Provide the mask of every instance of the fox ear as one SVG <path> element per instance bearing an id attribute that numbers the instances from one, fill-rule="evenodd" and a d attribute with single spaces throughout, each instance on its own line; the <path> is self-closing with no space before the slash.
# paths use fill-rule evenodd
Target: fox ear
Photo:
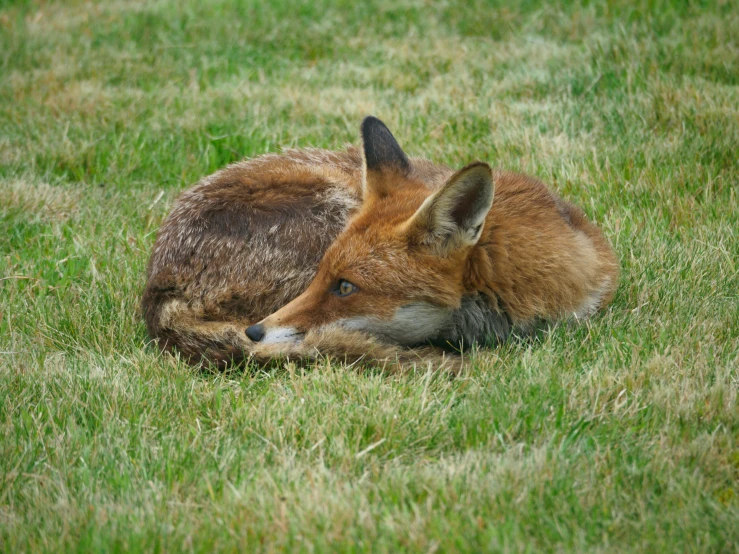
<path id="1" fill-rule="evenodd" d="M 392 134 L 382 121 L 372 116 L 367 116 L 361 124 L 361 133 L 363 142 L 364 158 L 364 199 L 373 194 L 382 197 L 388 195 L 392 189 L 392 179 L 388 179 L 388 173 L 395 173 L 404 176 L 410 172 L 410 162 Z"/>
<path id="2" fill-rule="evenodd" d="M 465 167 L 453 175 L 442 188 L 425 200 L 411 220 L 412 231 L 419 243 L 428 245 L 439 255 L 445 256 L 457 248 L 474 245 L 479 240 L 486 217 L 492 206 L 494 195 L 494 185 L 490 166 L 484 163 L 476 162 Z"/>

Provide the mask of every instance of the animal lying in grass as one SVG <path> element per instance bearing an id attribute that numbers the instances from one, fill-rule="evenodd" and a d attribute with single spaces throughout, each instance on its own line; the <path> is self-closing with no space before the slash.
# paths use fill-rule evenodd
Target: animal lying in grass
<path id="1" fill-rule="evenodd" d="M 230 364 L 250 357 L 262 363 L 274 357 L 312 358 L 324 354 L 350 361 L 362 359 L 395 365 L 442 360 L 442 348 L 501 342 L 513 331 L 527 331 L 539 322 L 586 318 L 610 302 L 617 284 L 618 266 L 614 253 L 598 228 L 588 221 L 581 210 L 556 196 L 534 177 L 492 170 L 486 163 L 475 162 L 457 171 L 419 158 L 408 158 L 386 126 L 374 117 L 366 117 L 361 126 L 363 150 L 352 147 L 337 152 L 315 149 L 289 150 L 280 155 L 269 154 L 228 166 L 182 194 L 160 229 L 152 254 L 142 306 L 150 336 L 165 350 L 177 350 L 193 363 Z"/>

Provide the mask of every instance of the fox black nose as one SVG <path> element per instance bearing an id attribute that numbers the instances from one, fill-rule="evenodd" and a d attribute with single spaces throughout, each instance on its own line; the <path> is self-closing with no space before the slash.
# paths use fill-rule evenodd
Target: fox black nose
<path id="1" fill-rule="evenodd" d="M 248 338 L 255 342 L 260 342 L 264 338 L 265 334 L 265 327 L 261 324 L 255 324 L 247 328 L 245 332 Z"/>

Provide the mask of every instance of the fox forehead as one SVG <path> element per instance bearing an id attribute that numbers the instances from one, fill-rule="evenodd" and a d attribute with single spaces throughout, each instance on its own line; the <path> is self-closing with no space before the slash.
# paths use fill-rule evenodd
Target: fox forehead
<path id="1" fill-rule="evenodd" d="M 373 198 L 363 204 L 359 211 L 349 221 L 344 231 L 337 237 L 324 255 L 334 258 L 336 263 L 344 262 L 349 263 L 358 261 L 369 256 L 383 258 L 393 253 L 400 254 L 407 251 L 408 243 L 405 233 L 405 225 L 415 213 L 432 191 L 421 183 L 416 181 L 409 181 L 410 185 L 399 189 L 382 198 Z"/>
<path id="2" fill-rule="evenodd" d="M 322 265 L 334 272 L 350 269 L 360 272 L 370 271 L 380 264 L 389 264 L 393 265 L 411 254 L 408 246 L 408 242 L 404 236 L 402 226 L 408 217 L 394 217 L 379 211 L 371 214 L 360 214 L 348 223 L 347 228 L 337 237 L 324 254 Z"/>
<path id="3" fill-rule="evenodd" d="M 428 300 L 441 305 L 456 306 L 464 290 L 464 263 L 454 257 L 445 259 L 433 255 L 424 248 L 410 243 L 402 228 L 395 226 L 383 229 L 354 229 L 350 227 L 340 235 L 326 253 L 319 267 L 317 280 L 326 284 L 344 278 L 362 289 L 362 294 L 382 295 L 385 302 L 395 299 L 402 301 Z"/>
<path id="4" fill-rule="evenodd" d="M 338 238 L 326 253 L 320 265 L 319 274 L 323 274 L 324 278 L 355 280 L 362 281 L 353 284 L 369 286 L 379 291 L 388 288 L 392 289 L 397 286 L 396 281 L 404 279 L 412 254 L 398 236 L 379 236 L 375 233 L 357 233 L 348 230 Z"/>

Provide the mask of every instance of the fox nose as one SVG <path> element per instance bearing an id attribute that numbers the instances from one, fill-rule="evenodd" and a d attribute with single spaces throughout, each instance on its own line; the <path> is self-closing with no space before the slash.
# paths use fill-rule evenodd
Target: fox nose
<path id="1" fill-rule="evenodd" d="M 264 338 L 265 334 L 265 327 L 261 324 L 256 324 L 248 327 L 245 331 L 248 338 L 255 342 L 260 342 Z"/>

